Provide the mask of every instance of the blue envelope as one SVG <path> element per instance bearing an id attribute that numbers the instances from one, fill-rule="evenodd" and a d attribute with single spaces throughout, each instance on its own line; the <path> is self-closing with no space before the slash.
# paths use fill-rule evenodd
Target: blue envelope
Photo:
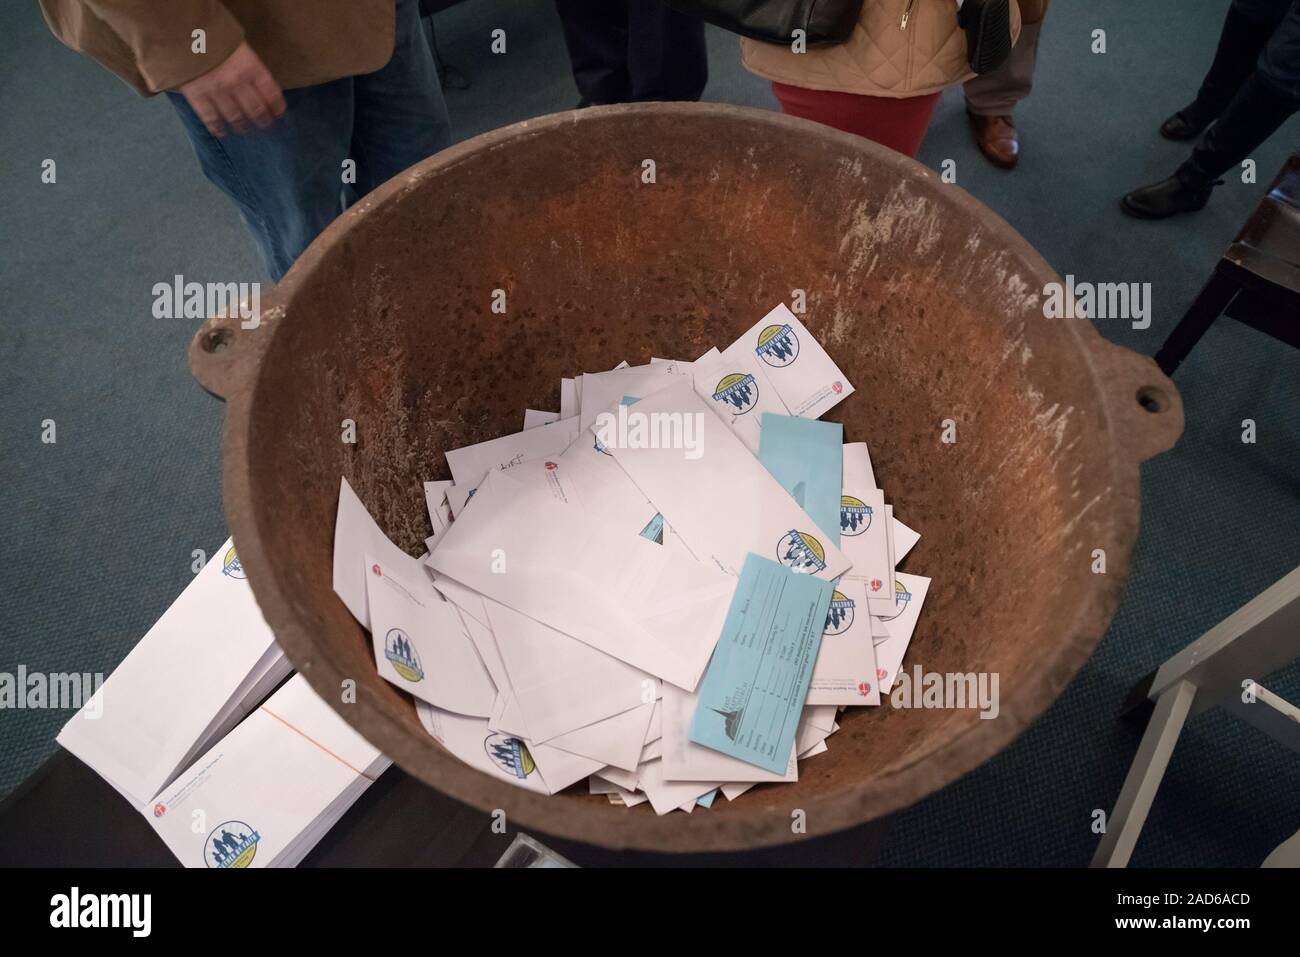
<path id="1" fill-rule="evenodd" d="M 780 563 L 748 553 L 724 626 L 698 691 L 699 702 L 689 728 L 688 740 L 777 774 L 785 773 L 822 638 L 833 589 L 832 583 L 792 571 Z"/>
<path id="2" fill-rule="evenodd" d="M 843 429 L 841 424 L 764 412 L 762 420 L 758 458 L 767 470 L 791 495 L 838 549 L 840 542 L 840 513 L 843 477 Z"/>

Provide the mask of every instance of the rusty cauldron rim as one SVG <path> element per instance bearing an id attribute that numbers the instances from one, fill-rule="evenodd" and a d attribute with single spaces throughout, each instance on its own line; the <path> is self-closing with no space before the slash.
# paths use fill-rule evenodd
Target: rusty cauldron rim
<path id="1" fill-rule="evenodd" d="M 770 111 L 710 103 L 649 103 L 591 108 L 530 119 L 471 138 L 430 157 L 374 190 L 342 215 L 318 237 L 266 297 L 257 330 L 242 331 L 236 318 L 214 317 L 197 332 L 190 348 L 190 370 L 207 390 L 227 401 L 223 446 L 224 502 L 230 529 L 260 609 L 292 663 L 348 723 L 401 766 L 440 791 L 477 808 L 504 810 L 513 821 L 544 832 L 605 847 L 684 852 L 744 850 L 840 831 L 899 810 L 957 780 L 1008 745 L 1054 701 L 1090 655 L 1111 621 L 1126 579 L 1139 520 L 1139 463 L 1175 444 L 1183 428 L 1182 402 L 1175 388 L 1150 359 L 1106 342 L 1089 322 L 1063 322 L 1098 397 L 1106 437 L 1114 453 L 1107 463 L 1112 512 L 1106 549 L 1109 574 L 1081 602 L 1065 640 L 1051 646 L 1040 663 L 1042 679 L 1005 690 L 999 719 L 970 723 L 953 736 L 886 769 L 867 783 L 847 781 L 805 800 L 807 834 L 792 836 L 788 812 L 772 809 L 756 815 L 727 808 L 723 814 L 659 816 L 593 799 L 576 812 L 573 800 L 531 793 L 499 781 L 461 762 L 430 738 L 416 747 L 406 727 L 365 696 L 345 707 L 337 699 L 346 672 L 310 634 L 311 624 L 294 613 L 293 602 L 273 570 L 262 543 L 263 531 L 252 503 L 249 437 L 261 363 L 293 297 L 362 217 L 393 202 L 425 180 L 471 161 L 475 156 L 555 131 L 644 115 L 680 120 L 734 121 L 822 140 L 870 160 L 877 170 L 891 171 L 972 215 L 1031 276 L 1045 283 L 1062 279 L 1011 226 L 955 184 L 938 184 L 934 172 L 908 157 L 854 135 Z M 1142 396 L 1161 413 L 1153 416 L 1138 403 Z"/>

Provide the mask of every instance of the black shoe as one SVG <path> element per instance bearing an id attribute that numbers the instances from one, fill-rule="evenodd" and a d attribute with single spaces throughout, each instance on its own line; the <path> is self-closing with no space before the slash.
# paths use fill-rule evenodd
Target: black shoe
<path id="1" fill-rule="evenodd" d="M 1131 192 L 1122 198 L 1121 207 L 1124 212 L 1136 218 L 1153 220 L 1167 218 L 1178 214 L 1199 211 L 1205 207 L 1217 181 L 1202 185 L 1187 185 L 1177 174 L 1157 183 L 1146 186 Z"/>
<path id="2" fill-rule="evenodd" d="M 959 24 L 966 34 L 968 63 L 972 71 L 978 74 L 985 74 L 997 69 L 1009 57 L 1012 47 L 1010 24 L 1009 0 L 965 0 L 958 13 Z"/>
<path id="3" fill-rule="evenodd" d="M 1195 110 L 1194 106 L 1189 106 L 1177 112 L 1165 120 L 1160 129 L 1160 134 L 1167 139 L 1178 141 L 1187 141 L 1197 139 L 1212 123 L 1214 118 L 1202 118 Z"/>

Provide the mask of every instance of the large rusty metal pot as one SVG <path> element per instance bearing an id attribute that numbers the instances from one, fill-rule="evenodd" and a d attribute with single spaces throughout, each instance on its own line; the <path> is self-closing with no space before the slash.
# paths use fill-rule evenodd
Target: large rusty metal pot
<path id="1" fill-rule="evenodd" d="M 943 787 L 1002 749 L 1053 702 L 1105 632 L 1125 582 L 1139 521 L 1139 463 L 1174 444 L 1183 427 L 1179 395 L 1150 360 L 1105 342 L 1087 320 L 1044 319 L 1042 289 L 1059 278 L 1023 239 L 984 206 L 914 161 L 853 136 L 776 114 L 718 105 L 654 104 L 593 109 L 520 123 L 448 149 L 379 188 L 325 231 L 264 301 L 261 327 L 247 332 L 231 319 L 212 319 L 195 338 L 190 361 L 198 381 L 228 402 L 224 442 L 224 503 L 234 539 L 262 610 L 292 662 L 350 723 L 409 772 L 468 805 L 505 811 L 520 826 L 595 844 L 682 852 L 745 848 L 793 840 L 791 810 L 803 809 L 809 836 L 836 831 L 898 810 Z M 647 806 L 627 810 L 577 791 L 549 798 L 510 787 L 458 762 L 424 732 L 408 697 L 376 676 L 369 640 L 331 589 L 332 538 L 340 475 L 346 477 L 393 539 L 416 555 L 428 528 L 420 482 L 448 475 L 442 451 L 520 429 L 523 408 L 557 408 L 559 377 L 660 356 L 689 358 L 729 342 L 795 289 L 807 290 L 807 322 L 859 390 L 835 411 L 850 440 L 867 440 L 886 493 L 923 537 L 906 566 L 935 580 L 908 658 L 931 672 L 999 672 L 1001 716 L 982 721 L 974 710 L 851 709 L 826 753 L 804 764 L 797 784 L 762 787 L 704 813 L 656 817 Z M 357 423 L 356 445 L 340 440 L 345 419 Z M 957 423 L 956 444 L 940 441 L 945 419 Z M 354 679 L 358 700 L 343 704 L 340 685 Z M 496 289 L 506 291 L 507 314 L 490 310 Z M 1095 549 L 1106 551 L 1106 573 L 1093 573 Z M 643 182 L 644 160 L 655 160 L 655 183 Z"/>

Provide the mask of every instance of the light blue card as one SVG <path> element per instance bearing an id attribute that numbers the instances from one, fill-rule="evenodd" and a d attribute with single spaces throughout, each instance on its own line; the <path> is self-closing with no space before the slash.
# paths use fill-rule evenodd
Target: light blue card
<path id="1" fill-rule="evenodd" d="M 762 419 L 758 458 L 769 472 L 809 515 L 817 526 L 838 548 L 840 541 L 840 512 L 843 476 L 843 429 L 841 424 L 764 412 Z"/>
<path id="2" fill-rule="evenodd" d="M 715 788 L 707 794 L 697 798 L 696 805 L 701 806 L 707 809 L 711 807 L 718 793 L 718 789 Z"/>
<path id="3" fill-rule="evenodd" d="M 749 553 L 746 559 L 717 645 L 698 690 L 699 702 L 687 735 L 691 741 L 778 774 L 786 772 L 798 724 L 819 649 L 834 585 L 809 575 L 795 573 L 780 563 Z"/>

